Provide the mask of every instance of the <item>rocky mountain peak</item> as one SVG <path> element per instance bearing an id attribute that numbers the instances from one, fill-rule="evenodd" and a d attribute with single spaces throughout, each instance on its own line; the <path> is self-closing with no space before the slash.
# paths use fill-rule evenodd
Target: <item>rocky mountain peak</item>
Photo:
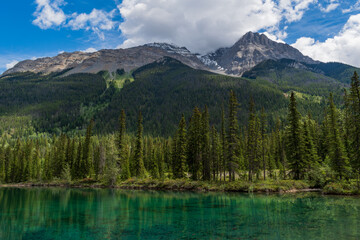
<path id="1" fill-rule="evenodd" d="M 276 42 L 271 40 L 264 34 L 248 32 L 237 41 L 232 47 L 222 48 L 203 56 L 191 53 L 186 47 L 180 47 L 173 44 L 163 43 L 151 43 L 136 47 L 125 49 L 108 49 L 90 53 L 81 52 L 63 53 L 51 58 L 50 57 L 33 60 L 26 60 L 19 63 L 11 69 L 7 70 L 3 75 L 19 72 L 24 72 L 28 71 L 38 73 L 48 74 L 52 72 L 59 72 L 65 70 L 69 70 L 64 74 L 68 75 L 76 73 L 95 73 L 105 70 L 113 73 L 119 69 L 123 69 L 128 72 L 140 67 L 158 60 L 166 56 L 176 59 L 193 68 L 207 70 L 211 70 L 222 73 L 240 76 L 244 73 L 265 60 L 271 59 L 273 60 L 286 59 L 290 59 L 310 64 L 319 63 L 308 57 L 303 55 L 301 52 L 287 44 Z"/>
<path id="2" fill-rule="evenodd" d="M 271 43 L 272 41 L 264 34 L 249 32 L 248 32 L 235 43 L 234 45 L 240 45 L 248 43 L 252 43 L 257 44 L 267 45 Z"/>
<path id="3" fill-rule="evenodd" d="M 201 60 L 212 69 L 221 70 L 228 74 L 240 75 L 265 60 L 271 59 L 276 60 L 285 58 L 312 64 L 318 63 L 309 57 L 303 55 L 301 52 L 287 44 L 276 42 L 271 40 L 264 34 L 249 32 L 242 37 L 230 48 L 222 48 L 212 53 L 205 55 Z"/>

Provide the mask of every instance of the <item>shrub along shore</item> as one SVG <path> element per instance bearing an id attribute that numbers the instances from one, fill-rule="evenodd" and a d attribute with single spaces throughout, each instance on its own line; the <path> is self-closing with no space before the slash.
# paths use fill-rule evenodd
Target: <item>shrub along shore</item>
<path id="1" fill-rule="evenodd" d="M 308 182 L 300 180 L 261 180 L 253 182 L 247 181 L 219 182 L 221 181 L 193 181 L 186 179 L 169 179 L 163 180 L 147 178 L 148 179 L 137 179 L 133 178 L 128 180 L 120 182 L 115 185 L 109 185 L 104 182 L 98 181 L 91 179 L 86 179 L 70 182 L 62 180 L 47 182 L 30 182 L 11 184 L 6 184 L 0 185 L 0 187 L 59 187 L 82 188 L 114 188 L 121 189 L 144 190 L 175 191 L 186 191 L 209 192 L 231 192 L 254 193 L 286 193 L 309 192 L 319 192 L 323 194 L 342 195 L 360 195 L 360 190 L 356 184 L 341 182 L 335 182 L 327 184 L 324 188 L 316 188 L 312 186 Z"/>

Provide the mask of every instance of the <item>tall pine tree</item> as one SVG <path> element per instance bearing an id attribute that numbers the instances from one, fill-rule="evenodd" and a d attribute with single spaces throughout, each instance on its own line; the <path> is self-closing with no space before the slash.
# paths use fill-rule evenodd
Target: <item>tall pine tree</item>
<path id="1" fill-rule="evenodd" d="M 134 170 L 135 176 L 141 178 L 145 177 L 145 173 L 146 173 L 143 160 L 143 127 L 142 122 L 143 120 L 141 111 L 139 111 L 137 127 L 136 143 L 135 147 L 134 166 L 135 169 Z"/>
<path id="2" fill-rule="evenodd" d="M 297 105 L 294 92 L 291 93 L 289 108 L 288 117 L 287 140 L 287 158 L 289 162 L 291 170 L 294 175 L 294 179 L 299 179 L 303 178 L 307 165 L 303 157 L 302 144 L 302 140 L 300 120 L 300 114 L 297 109 Z"/>

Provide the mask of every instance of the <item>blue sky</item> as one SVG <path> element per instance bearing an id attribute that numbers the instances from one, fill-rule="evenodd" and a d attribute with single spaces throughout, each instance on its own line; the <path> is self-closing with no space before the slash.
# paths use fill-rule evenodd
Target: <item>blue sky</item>
<path id="1" fill-rule="evenodd" d="M 168 42 L 187 47 L 192 51 L 202 53 L 209 52 L 223 46 L 230 46 L 245 33 L 249 31 L 256 31 L 263 32 L 273 39 L 291 44 L 305 54 L 322 61 L 339 61 L 360 67 L 360 41 L 360 0 L 341 1 L 337 0 L 198 0 L 173 0 L 169 1 L 159 0 L 84 0 L 20 0 L 18 1 L 4 1 L 0 10 L 0 25 L 1 29 L 0 46 L 0 73 L 18 61 L 47 56 L 54 56 L 63 51 L 96 50 L 106 48 L 129 47 L 150 42 Z"/>

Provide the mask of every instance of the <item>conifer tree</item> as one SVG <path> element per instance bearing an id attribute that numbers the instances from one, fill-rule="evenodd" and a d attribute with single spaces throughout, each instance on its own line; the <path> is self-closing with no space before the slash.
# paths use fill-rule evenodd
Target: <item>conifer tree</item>
<path id="1" fill-rule="evenodd" d="M 249 181 L 253 181 L 253 175 L 256 171 L 257 170 L 258 158 L 257 160 L 258 154 L 258 144 L 259 138 L 258 140 L 257 123 L 257 118 L 255 112 L 255 107 L 254 102 L 252 96 L 250 100 L 249 111 L 249 118 L 247 130 L 247 149 L 248 171 L 248 177 Z"/>
<path id="2" fill-rule="evenodd" d="M 355 71 L 351 80 L 351 84 L 349 100 L 350 110 L 350 122 L 351 124 L 350 128 L 351 132 L 350 137 L 350 142 L 351 162 L 352 166 L 356 173 L 359 182 L 360 180 L 360 83 L 358 74 Z"/>
<path id="3" fill-rule="evenodd" d="M 239 158 L 238 154 L 239 144 L 239 137 L 238 139 L 239 134 L 238 131 L 239 131 L 237 114 L 238 108 L 238 103 L 234 92 L 232 91 L 230 92 L 229 111 L 228 125 L 227 144 L 228 149 L 227 153 L 228 161 L 229 181 L 234 181 L 235 179 L 235 170 L 238 166 L 238 162 Z"/>
<path id="4" fill-rule="evenodd" d="M 40 145 L 39 141 L 37 141 L 35 147 L 34 154 L 33 152 L 32 170 L 32 174 L 31 179 L 41 180 L 41 171 L 42 165 L 41 167 L 40 150 Z"/>
<path id="5" fill-rule="evenodd" d="M 344 89 L 344 117 L 342 129 L 342 137 L 344 141 L 344 145 L 346 153 L 348 159 L 351 159 L 352 152 L 351 149 L 351 123 L 352 125 L 351 117 L 350 98 L 348 95 L 347 91 L 348 90 Z"/>
<path id="6" fill-rule="evenodd" d="M 159 172 L 159 177 L 160 179 L 164 179 L 165 175 L 165 170 L 164 155 L 165 157 L 164 150 L 164 144 L 161 144 L 161 147 L 157 148 L 155 153 L 158 166 Z"/>
<path id="7" fill-rule="evenodd" d="M 332 94 L 330 94 L 329 101 L 329 117 L 328 115 L 329 123 L 329 133 L 328 137 L 329 149 L 329 156 L 333 170 L 336 172 L 340 179 L 347 175 L 348 160 L 346 156 L 345 151 L 340 135 L 338 127 L 338 123 L 337 110 L 334 103 Z"/>
<path id="8" fill-rule="evenodd" d="M 220 171 L 220 164 L 221 156 L 220 158 L 221 152 L 219 141 L 218 133 L 215 127 L 213 126 L 212 125 L 211 136 L 211 160 L 212 176 L 213 180 L 218 180 L 218 178 Z"/>
<path id="9" fill-rule="evenodd" d="M 128 152 L 125 135 L 126 131 L 126 117 L 125 112 L 126 111 L 122 110 L 121 113 L 119 120 L 119 127 L 117 139 L 117 145 L 118 155 L 119 161 L 118 166 L 121 170 L 121 179 L 124 180 L 130 178 L 129 159 Z"/>
<path id="10" fill-rule="evenodd" d="M 221 179 L 221 173 L 223 173 L 223 179 L 225 182 L 226 178 L 227 155 L 227 153 L 226 148 L 227 150 L 226 143 L 227 145 L 226 140 L 225 121 L 225 117 L 224 108 L 222 105 L 221 116 L 221 131 L 220 135 L 221 139 L 221 167 L 222 171 L 220 173 L 220 181 Z"/>
<path id="11" fill-rule="evenodd" d="M 172 174 L 172 178 L 176 179 L 176 172 L 177 164 L 176 164 L 178 160 L 177 141 L 177 130 L 171 142 L 171 161 L 169 165 L 169 172 L 170 170 Z"/>
<path id="12" fill-rule="evenodd" d="M 308 119 L 304 121 L 303 126 L 303 139 L 302 137 L 303 143 L 303 158 L 305 163 L 307 163 L 307 170 L 310 170 L 312 167 L 317 165 L 318 163 L 318 157 L 317 153 L 310 130 L 309 126 L 310 124 L 310 119 Z"/>
<path id="13" fill-rule="evenodd" d="M 177 136 L 175 153 L 174 166 L 174 177 L 177 178 L 182 178 L 186 177 L 186 150 L 187 152 L 186 146 L 187 142 L 186 141 L 186 123 L 184 115 L 182 115 L 182 117 L 179 123 L 179 125 L 176 136 Z"/>
<path id="14" fill-rule="evenodd" d="M 82 174 L 81 169 L 82 163 L 81 165 L 82 159 L 82 150 L 83 152 L 82 141 L 80 137 L 79 136 L 78 141 L 76 156 L 76 159 L 74 165 L 74 167 L 72 169 L 72 179 L 76 179 L 81 178 Z"/>
<path id="15" fill-rule="evenodd" d="M 260 125 L 261 143 L 261 153 L 263 172 L 263 177 L 265 181 L 266 179 L 266 144 L 267 146 L 266 139 L 266 133 L 267 129 L 266 114 L 264 108 L 262 108 L 261 112 L 260 121 Z"/>
<path id="16" fill-rule="evenodd" d="M 137 132 L 135 149 L 134 164 L 134 172 L 136 177 L 143 178 L 145 175 L 145 169 L 143 159 L 143 129 L 142 120 L 143 122 L 141 111 L 139 111 L 137 127 Z"/>
<path id="17" fill-rule="evenodd" d="M 5 151 L 4 146 L 1 146 L 0 149 L 0 183 L 4 183 L 5 181 Z"/>
<path id="18" fill-rule="evenodd" d="M 281 130 L 281 122 L 279 118 L 277 118 L 275 129 L 275 153 L 275 161 L 276 165 L 280 170 L 280 175 L 282 175 L 282 179 L 286 179 L 286 166 L 287 168 L 286 160 L 286 156 L 284 147 L 284 143 L 283 134 Z"/>
<path id="19" fill-rule="evenodd" d="M 193 115 L 192 115 L 189 127 L 188 140 L 187 151 L 187 155 L 189 170 L 190 171 L 192 180 L 199 180 L 201 172 L 202 172 L 202 161 L 201 157 L 202 157 L 201 153 L 202 147 L 202 120 L 201 122 L 202 115 L 199 109 L 200 108 L 195 107 L 193 111 Z"/>
<path id="20" fill-rule="evenodd" d="M 7 183 L 11 182 L 11 167 L 12 153 L 10 145 L 9 147 L 8 145 L 5 149 L 5 154 L 4 158 L 5 162 L 5 182 Z"/>
<path id="21" fill-rule="evenodd" d="M 85 141 L 83 147 L 82 156 L 82 160 L 80 164 L 81 176 L 81 178 L 83 178 L 87 177 L 90 173 L 92 165 L 91 166 L 90 155 L 90 147 L 91 143 L 92 129 L 95 121 L 91 120 L 87 128 L 85 137 Z"/>
<path id="22" fill-rule="evenodd" d="M 289 162 L 292 171 L 294 175 L 294 179 L 299 179 L 303 178 L 307 165 L 304 161 L 302 149 L 302 141 L 300 121 L 300 114 L 297 109 L 297 105 L 294 92 L 291 93 L 289 108 L 288 119 L 289 125 L 287 131 L 287 158 Z"/>
<path id="23" fill-rule="evenodd" d="M 205 109 L 203 114 L 202 115 L 202 144 L 201 149 L 202 159 L 203 173 L 203 177 L 202 175 L 203 180 L 208 181 L 211 179 L 211 175 L 210 150 L 210 132 L 209 119 L 209 115 L 207 106 L 205 106 Z"/>

